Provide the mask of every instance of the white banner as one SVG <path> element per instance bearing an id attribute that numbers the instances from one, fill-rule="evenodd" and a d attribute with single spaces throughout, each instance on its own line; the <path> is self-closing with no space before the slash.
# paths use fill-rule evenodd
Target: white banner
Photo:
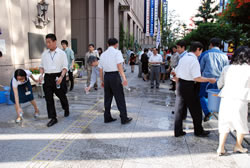
<path id="1" fill-rule="evenodd" d="M 155 21 L 154 19 L 155 26 L 154 24 L 154 29 L 155 35 L 157 33 L 158 25 L 158 11 L 159 7 L 158 9 L 159 1 L 160 0 L 155 0 L 155 15 L 154 17 Z"/>
<path id="2" fill-rule="evenodd" d="M 146 36 L 150 36 L 150 0 L 147 0 L 146 3 Z"/>
<path id="3" fill-rule="evenodd" d="M 158 28 L 157 33 L 156 44 L 156 48 L 158 48 L 161 42 L 161 30 L 160 19 L 158 19 Z"/>

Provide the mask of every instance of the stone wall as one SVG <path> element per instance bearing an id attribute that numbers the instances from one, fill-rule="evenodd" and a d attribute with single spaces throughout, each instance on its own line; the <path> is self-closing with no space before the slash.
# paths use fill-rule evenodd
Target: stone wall
<path id="1" fill-rule="evenodd" d="M 39 34 L 44 36 L 49 33 L 54 33 L 54 21 L 53 0 L 46 0 L 47 3 L 49 3 L 49 7 L 47 15 L 51 20 L 47 27 L 43 29 L 38 29 L 33 22 L 37 14 L 37 9 L 36 5 L 41 0 L 1 0 L 0 3 L 1 8 L 0 13 L 1 18 L 0 21 L 0 28 L 2 32 L 0 35 L 0 39 L 5 40 L 6 44 L 6 52 L 0 60 L 0 85 L 8 85 L 15 69 L 19 68 L 23 68 L 28 69 L 32 67 L 38 66 L 40 63 L 40 59 L 29 59 L 29 51 L 28 36 L 28 32 Z M 61 0 L 59 1 L 55 1 L 55 17 L 56 33 L 58 40 L 58 47 L 60 44 L 60 40 L 65 39 L 71 42 L 71 12 L 70 1 L 66 0 Z"/>

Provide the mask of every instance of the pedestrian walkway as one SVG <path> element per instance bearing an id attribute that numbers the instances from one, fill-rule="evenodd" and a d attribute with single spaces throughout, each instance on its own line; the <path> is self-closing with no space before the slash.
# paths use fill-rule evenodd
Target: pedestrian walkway
<path id="1" fill-rule="evenodd" d="M 41 112 L 41 116 L 39 120 L 35 121 L 32 116 L 33 110 L 31 106 L 25 104 L 24 111 L 24 122 L 19 125 L 14 124 L 15 115 L 15 111 L 13 106 L 0 105 L 0 168 L 7 168 L 47 167 L 58 168 L 162 168 L 208 168 L 212 167 L 223 168 L 249 168 L 250 162 L 250 154 L 234 154 L 224 157 L 217 157 L 216 150 L 218 143 L 217 119 L 204 124 L 204 127 L 212 131 L 210 137 L 206 138 L 200 138 L 194 137 L 191 117 L 188 117 L 184 125 L 187 135 L 180 138 L 175 138 L 173 133 L 174 123 L 174 113 L 173 115 L 175 97 L 174 93 L 169 91 L 169 83 L 160 86 L 160 90 L 150 89 L 150 83 L 137 78 L 137 66 L 134 74 L 127 72 L 130 89 L 130 91 L 125 91 L 129 117 L 133 117 L 132 123 L 128 125 L 120 125 L 119 114 L 115 102 L 112 111 L 113 117 L 119 119 L 115 122 L 110 124 L 104 124 L 103 119 L 103 90 L 94 91 L 87 95 L 83 92 L 84 88 L 85 79 L 77 79 L 75 89 L 68 94 L 71 114 L 69 118 L 64 118 L 62 110 L 58 100 L 56 101 L 59 123 L 50 128 L 46 128 L 47 118 L 45 100 L 36 98 Z M 230 135 L 226 147 L 229 152 L 232 151 L 235 140 Z M 246 146 L 249 150 L 250 146 Z"/>

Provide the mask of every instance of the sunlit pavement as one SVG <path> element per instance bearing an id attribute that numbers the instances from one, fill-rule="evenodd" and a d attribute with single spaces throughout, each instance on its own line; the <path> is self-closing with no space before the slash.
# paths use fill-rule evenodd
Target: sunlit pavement
<path id="1" fill-rule="evenodd" d="M 219 157 L 215 154 L 218 143 L 217 119 L 204 124 L 205 128 L 211 130 L 211 135 L 207 138 L 200 138 L 194 137 L 193 132 L 192 121 L 190 117 L 185 121 L 184 127 L 188 133 L 185 137 L 177 138 L 173 137 L 174 106 L 175 97 L 174 93 L 169 91 L 169 83 L 161 85 L 159 90 L 154 89 L 150 89 L 149 82 L 144 82 L 137 77 L 137 71 L 133 75 L 127 68 L 127 74 L 131 91 L 125 91 L 129 117 L 133 117 L 132 123 L 128 125 L 121 125 L 119 118 L 119 113 L 114 102 L 112 110 L 113 117 L 119 119 L 115 122 L 110 124 L 104 124 L 103 119 L 103 89 L 99 88 L 99 91 L 92 91 L 88 96 L 83 91 L 85 79 L 77 79 L 75 89 L 68 94 L 71 116 L 65 119 L 58 98 L 56 101 L 59 123 L 50 128 L 45 127 L 48 122 L 45 101 L 36 97 L 41 113 L 41 117 L 37 120 L 33 119 L 33 108 L 28 104 L 23 106 L 24 114 L 24 121 L 18 125 L 14 123 L 15 115 L 14 106 L 0 105 L 0 168 L 20 168 L 27 167 L 42 168 L 46 167 L 63 168 L 149 168 L 232 168 L 250 168 L 250 158 L 249 154 L 233 154 L 232 151 L 235 141 L 233 137 L 229 136 L 226 147 L 229 152 L 229 156 Z M 249 149 L 249 145 L 245 144 Z"/>

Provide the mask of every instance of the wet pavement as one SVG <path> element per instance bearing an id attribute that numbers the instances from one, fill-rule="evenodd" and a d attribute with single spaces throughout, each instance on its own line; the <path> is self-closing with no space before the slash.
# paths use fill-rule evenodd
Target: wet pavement
<path id="1" fill-rule="evenodd" d="M 69 118 L 64 118 L 62 109 L 57 98 L 56 103 L 59 123 L 50 128 L 46 128 L 47 118 L 45 100 L 35 96 L 42 115 L 37 120 L 33 119 L 33 108 L 28 104 L 23 105 L 24 115 L 24 121 L 18 125 L 14 123 L 15 115 L 14 106 L 0 105 L 0 168 L 22 168 L 26 167 L 33 168 L 43 168 L 47 167 L 60 168 L 166 168 L 211 168 L 250 168 L 250 154 L 233 154 L 232 151 L 235 141 L 234 137 L 230 135 L 228 139 L 226 147 L 230 154 L 225 157 L 217 157 L 216 150 L 218 143 L 217 119 L 213 119 L 207 123 L 204 123 L 204 127 L 212 132 L 208 138 L 198 138 L 193 135 L 192 119 L 188 116 L 184 126 L 185 130 L 188 134 L 184 137 L 178 138 L 173 137 L 174 105 L 175 97 L 174 93 L 169 91 L 169 83 L 162 84 L 159 90 L 151 89 L 149 82 L 144 82 L 137 77 L 137 73 L 132 74 L 127 72 L 128 79 L 131 90 L 125 90 L 127 107 L 129 116 L 134 118 L 130 125 L 120 125 L 119 114 L 115 103 L 113 103 L 112 111 L 113 117 L 119 119 L 115 122 L 110 124 L 103 124 L 103 89 L 99 88 L 99 91 L 92 91 L 88 96 L 84 93 L 83 88 L 85 83 L 85 79 L 77 79 L 75 89 L 67 95 L 70 103 L 71 114 Z M 245 143 L 245 146 L 250 149 L 249 145 Z"/>

